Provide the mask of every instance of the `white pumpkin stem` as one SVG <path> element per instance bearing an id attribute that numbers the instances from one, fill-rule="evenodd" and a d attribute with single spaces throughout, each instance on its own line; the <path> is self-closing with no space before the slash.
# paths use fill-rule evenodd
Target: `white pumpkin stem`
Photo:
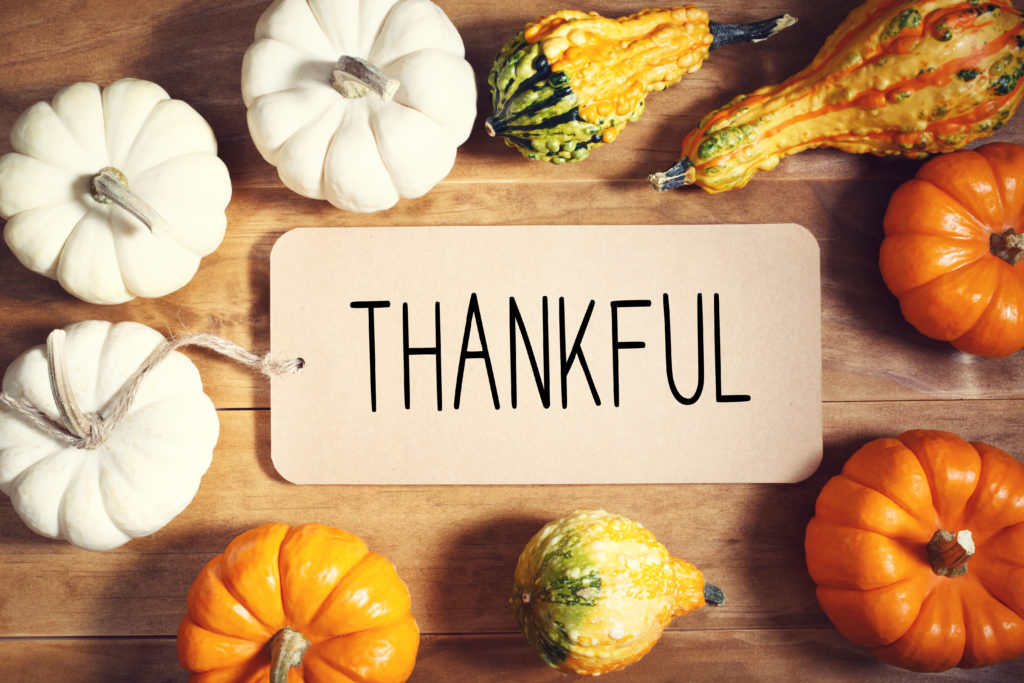
<path id="1" fill-rule="evenodd" d="M 127 179 L 123 173 L 114 167 L 105 167 L 97 175 L 93 177 L 91 185 L 94 199 L 102 203 L 114 203 L 140 220 L 151 232 L 155 236 L 161 236 L 168 231 L 169 225 L 154 209 L 129 188 Z"/>
<path id="2" fill-rule="evenodd" d="M 81 409 L 70 387 L 70 378 L 66 356 L 66 332 L 62 329 L 55 329 L 47 337 L 47 352 L 51 390 L 58 410 L 64 425 L 71 434 L 80 439 L 87 440 L 93 429 L 92 423 Z"/>
<path id="3" fill-rule="evenodd" d="M 331 81 L 331 85 L 344 97 L 352 99 L 362 97 L 372 91 L 385 101 L 391 101 L 400 86 L 399 81 L 391 78 L 376 66 L 360 58 L 344 55 L 338 59 L 334 68 Z"/>
<path id="4" fill-rule="evenodd" d="M 309 639 L 299 632 L 289 627 L 284 627 L 274 635 L 269 644 L 271 654 L 270 683 L 286 683 L 289 677 L 289 672 L 291 668 L 301 665 L 303 657 L 311 643 Z"/>

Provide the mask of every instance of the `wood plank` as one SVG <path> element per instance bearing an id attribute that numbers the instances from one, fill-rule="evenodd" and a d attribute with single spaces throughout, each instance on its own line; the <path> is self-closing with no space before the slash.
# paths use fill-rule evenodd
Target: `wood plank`
<path id="1" fill-rule="evenodd" d="M 911 683 L 921 680 L 923 675 L 879 663 L 867 651 L 846 641 L 831 628 L 758 631 L 666 631 L 652 651 L 638 663 L 608 676 L 623 683 L 676 683 L 682 679 L 699 683 L 764 680 L 813 680 L 860 683 Z M 24 683 L 45 683 L 74 680 L 78 683 L 105 683 L 111 680 L 147 682 L 180 681 L 184 675 L 177 661 L 175 641 L 171 638 L 100 638 L 22 640 L 0 639 L 0 653 L 8 679 Z M 519 634 L 474 636 L 428 635 L 421 639 L 416 665 L 409 683 L 471 680 L 475 683 L 505 683 L 511 680 L 526 683 L 567 680 L 567 676 L 545 665 Z M 976 670 L 953 670 L 927 676 L 928 680 L 1004 683 L 1024 677 L 1024 661 L 1020 659 Z"/>
<path id="2" fill-rule="evenodd" d="M 802 628 L 827 626 L 803 564 L 803 532 L 821 486 L 863 442 L 912 428 L 946 429 L 1014 452 L 1024 440 L 1024 424 L 1002 416 L 1021 411 L 1024 401 L 962 401 L 953 411 L 945 401 L 825 404 L 825 458 L 817 474 L 797 485 L 687 485 L 391 487 L 355 486 L 296 486 L 285 481 L 272 469 L 267 411 L 220 411 L 222 435 L 212 465 L 190 507 L 160 532 L 107 553 L 91 553 L 36 536 L 21 523 L 6 497 L 0 504 L 0 576 L 20 590 L 8 592 L 0 602 L 0 634 L 11 636 L 58 636 L 167 635 L 175 632 L 189 585 L 201 567 L 241 531 L 271 521 L 293 524 L 316 521 L 351 531 L 395 563 L 414 596 L 415 613 L 425 633 L 507 633 L 515 629 L 507 603 L 511 573 L 522 546 L 546 522 L 578 508 L 604 508 L 641 520 L 674 554 L 694 562 L 714 584 L 721 586 L 729 598 L 721 608 L 702 610 L 677 621 L 676 628 L 697 629 Z"/>

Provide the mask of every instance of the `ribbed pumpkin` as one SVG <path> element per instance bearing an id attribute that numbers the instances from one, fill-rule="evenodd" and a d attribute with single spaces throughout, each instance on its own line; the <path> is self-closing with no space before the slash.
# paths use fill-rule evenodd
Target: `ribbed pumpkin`
<path id="1" fill-rule="evenodd" d="M 1013 114 L 1024 95 L 1024 19 L 1008 0 L 985 2 L 954 0 L 870 0 L 854 10 L 828 38 L 810 65 L 782 83 L 739 96 L 708 115 L 683 140 L 680 161 L 666 171 L 649 176 L 652 186 L 661 191 L 693 183 L 713 193 L 744 186 L 758 170 L 772 170 L 785 157 L 807 149 L 825 147 L 851 152 L 919 158 L 960 149 L 972 141 L 993 134 Z"/>
<path id="2" fill-rule="evenodd" d="M 525 638 L 550 666 L 580 675 L 597 675 L 623 668 L 641 658 L 652 648 L 671 619 L 692 612 L 708 603 L 719 604 L 725 599 L 719 589 L 706 583 L 700 571 L 691 563 L 672 557 L 652 533 L 635 521 L 600 510 L 580 510 L 545 525 L 526 545 L 516 565 L 511 607 Z"/>
<path id="3" fill-rule="evenodd" d="M 1024 146 L 1007 143 L 992 143 L 970 151 L 962 150 L 934 158 L 923 164 L 914 178 L 902 184 L 892 195 L 883 223 L 886 236 L 880 250 L 880 269 L 886 285 L 898 297 L 904 317 L 922 334 L 949 342 L 962 351 L 992 357 L 1004 356 L 1024 348 L 1024 266 L 1018 265 L 1024 251 Z"/>
<path id="4" fill-rule="evenodd" d="M 614 20 L 589 11 L 561 10 L 532 23 L 505 44 L 495 60 L 488 77 L 493 111 L 484 124 L 489 135 L 502 137 L 506 143 L 528 158 L 558 163 L 585 159 L 593 147 L 615 140 L 627 122 L 635 121 L 643 114 L 647 93 L 663 90 L 701 67 L 710 50 L 733 42 L 761 40 L 796 22 L 788 15 L 746 25 L 725 25 L 709 21 L 707 12 L 692 5 L 662 9 L 647 9 Z"/>
<path id="5" fill-rule="evenodd" d="M 194 683 L 218 681 L 325 682 L 399 683 L 408 679 L 414 667 L 420 634 L 410 611 L 410 593 L 390 562 L 369 550 L 362 540 L 351 534 L 319 524 L 300 525 L 269 524 L 242 533 L 200 571 L 188 594 L 186 615 L 180 623 L 177 642 L 179 659 Z"/>
<path id="6" fill-rule="evenodd" d="M 846 461 L 841 474 L 827 481 L 817 500 L 815 513 L 806 530 L 806 562 L 822 608 L 842 635 L 872 652 L 887 663 L 917 671 L 940 671 L 955 667 L 973 668 L 1005 661 L 1024 653 L 1024 465 L 1002 450 L 982 443 L 969 443 L 949 432 L 917 430 L 867 443 Z"/>

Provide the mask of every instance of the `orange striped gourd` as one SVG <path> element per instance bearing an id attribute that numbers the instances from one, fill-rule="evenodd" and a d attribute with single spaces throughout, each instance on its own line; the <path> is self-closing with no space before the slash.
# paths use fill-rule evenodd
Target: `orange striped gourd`
<path id="1" fill-rule="evenodd" d="M 785 157 L 810 148 L 827 147 L 849 152 L 917 158 L 957 150 L 976 139 L 990 136 L 1012 115 L 1024 95 L 1024 19 L 1008 0 L 869 0 L 851 12 L 826 41 L 810 65 L 787 80 L 738 97 L 706 116 L 683 140 L 680 161 L 666 171 L 649 176 L 651 184 L 659 191 L 694 183 L 712 193 L 744 186 L 758 170 L 771 170 Z"/>
<path id="2" fill-rule="evenodd" d="M 560 163 L 585 159 L 594 146 L 613 141 L 628 121 L 636 121 L 643 112 L 647 93 L 663 90 L 701 67 L 710 50 L 734 42 L 762 40 L 796 21 L 788 15 L 749 24 L 727 25 L 709 21 L 707 12 L 692 5 L 662 9 L 647 9 L 614 20 L 592 12 L 562 10 L 528 24 L 498 53 L 488 77 L 493 111 L 484 124 L 489 135 L 501 137 L 528 158 Z"/>
<path id="3" fill-rule="evenodd" d="M 526 545 L 516 565 L 511 607 L 524 636 L 547 664 L 563 671 L 594 676 L 623 668 L 644 656 L 653 647 L 670 620 L 710 604 L 721 604 L 725 599 L 720 589 L 705 582 L 703 575 L 692 563 L 673 557 L 651 532 L 633 520 L 601 510 L 580 510 L 545 525 Z"/>

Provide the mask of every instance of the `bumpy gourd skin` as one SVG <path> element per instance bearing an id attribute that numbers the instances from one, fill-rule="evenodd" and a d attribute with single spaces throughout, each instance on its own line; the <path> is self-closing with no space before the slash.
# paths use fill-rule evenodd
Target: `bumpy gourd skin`
<path id="1" fill-rule="evenodd" d="M 645 10 L 615 20 L 591 12 L 563 10 L 530 24 L 500 50 L 488 78 L 494 114 L 487 119 L 488 133 L 502 136 L 508 145 L 519 150 L 525 157 L 559 163 L 584 159 L 593 147 L 614 140 L 627 122 L 636 121 L 643 112 L 647 93 L 664 89 L 700 68 L 713 42 L 707 12 L 689 5 L 669 9 Z"/>
<path id="2" fill-rule="evenodd" d="M 853 11 L 827 40 L 810 65 L 784 82 L 740 96 L 707 115 L 683 141 L 681 162 L 668 171 L 651 176 L 652 185 L 660 190 L 694 183 L 713 193 L 744 186 L 758 170 L 772 170 L 782 158 L 810 148 L 829 147 L 849 152 L 922 158 L 930 154 L 949 152 L 996 132 L 1013 113 L 1024 95 L 1024 19 L 1009 1 L 870 0 Z"/>
<path id="3" fill-rule="evenodd" d="M 634 521 L 599 510 L 581 510 L 548 524 L 529 541 L 518 560 L 510 603 L 523 634 L 550 666 L 578 674 L 595 675 L 620 669 L 639 659 L 652 648 L 671 619 L 705 606 L 705 582 L 701 572 L 689 562 L 672 557 L 652 533 Z"/>

